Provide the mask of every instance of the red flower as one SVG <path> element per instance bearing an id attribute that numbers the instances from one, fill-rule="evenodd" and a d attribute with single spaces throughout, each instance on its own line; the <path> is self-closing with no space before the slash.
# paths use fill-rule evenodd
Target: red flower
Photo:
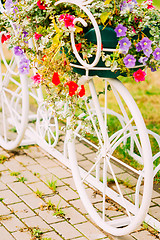
<path id="1" fill-rule="evenodd" d="M 6 34 L 2 34 L 1 40 L 2 44 L 10 38 L 12 36 L 8 33 Z"/>
<path id="2" fill-rule="evenodd" d="M 78 86 L 74 81 L 70 81 L 65 85 L 68 85 L 69 89 L 69 95 L 72 97 L 75 93 L 78 87 Z"/>
<path id="3" fill-rule="evenodd" d="M 39 39 L 42 35 L 35 32 L 35 35 L 34 36 L 36 40 L 40 40 Z"/>
<path id="4" fill-rule="evenodd" d="M 38 5 L 39 9 L 44 10 L 46 9 L 46 5 L 43 4 L 45 3 L 40 1 L 42 0 L 38 0 L 37 3 L 37 7 Z"/>
<path id="5" fill-rule="evenodd" d="M 85 95 L 85 90 L 84 85 L 81 85 L 81 89 L 78 94 L 81 98 L 82 97 Z"/>
<path id="6" fill-rule="evenodd" d="M 40 84 L 41 77 L 37 72 L 37 74 L 31 77 L 31 78 L 34 82 L 34 84 Z"/>
<path id="7" fill-rule="evenodd" d="M 134 77 L 136 82 L 145 81 L 145 79 L 146 73 L 140 69 L 135 72 L 133 74 Z"/>
<path id="8" fill-rule="evenodd" d="M 57 86 L 60 82 L 60 78 L 59 77 L 58 72 L 54 72 L 52 79 L 52 83 Z"/>
<path id="9" fill-rule="evenodd" d="M 80 43 L 76 44 L 75 45 L 78 52 L 82 49 L 81 48 L 82 44 Z"/>
<path id="10" fill-rule="evenodd" d="M 42 61 L 44 61 L 46 57 L 46 56 L 45 54 L 42 58 Z"/>
<path id="11" fill-rule="evenodd" d="M 74 27 L 73 20 L 74 22 L 75 17 L 69 14 L 66 14 L 63 20 L 64 20 L 64 23 L 66 28 L 70 27 Z"/>

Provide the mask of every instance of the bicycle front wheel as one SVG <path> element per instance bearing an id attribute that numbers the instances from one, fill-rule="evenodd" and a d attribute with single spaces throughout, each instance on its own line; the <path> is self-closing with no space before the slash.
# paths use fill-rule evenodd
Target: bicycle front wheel
<path id="1" fill-rule="evenodd" d="M 150 144 L 145 125 L 139 109 L 130 94 L 121 82 L 115 79 L 105 79 L 105 106 L 100 107 L 99 102 L 92 79 L 89 83 L 92 99 L 92 103 L 86 103 L 86 107 L 88 111 L 87 122 L 90 118 L 90 123 L 93 134 L 86 131 L 85 137 L 80 134 L 83 127 L 79 126 L 73 133 L 71 129 L 68 132 L 68 151 L 72 173 L 78 191 L 81 199 L 87 211 L 96 224 L 105 231 L 113 235 L 119 236 L 127 234 L 136 229 L 141 224 L 144 219 L 149 207 L 151 198 L 153 183 L 153 175 L 152 156 Z"/>
<path id="2" fill-rule="evenodd" d="M 0 57 L 1 61 L 0 76 L 1 74 L 0 81 L 0 121 L 0 144 L 4 149 L 11 150 L 17 147 L 20 143 L 23 137 L 27 124 L 28 120 L 29 104 L 28 85 L 26 76 L 19 74 L 18 69 L 18 60 L 12 51 L 8 49 L 6 44 L 1 42 L 1 37 L 0 39 Z"/>

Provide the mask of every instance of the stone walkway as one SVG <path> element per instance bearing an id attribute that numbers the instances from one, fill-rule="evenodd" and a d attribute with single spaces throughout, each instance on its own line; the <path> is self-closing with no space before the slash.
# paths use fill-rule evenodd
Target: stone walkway
<path id="1" fill-rule="evenodd" d="M 160 238 L 160 234 L 146 225 L 139 227 L 139 229 L 129 235 L 122 237 L 114 237 L 102 231 L 91 222 L 80 200 L 75 187 L 70 170 L 65 167 L 55 159 L 39 147 L 37 146 L 30 146 L 25 148 L 19 148 L 12 152 L 8 152 L 0 148 L 0 240 L 28 240 L 32 239 L 55 240 L 59 240 L 63 239 L 68 240 L 86 240 L 84 239 L 93 240 L 111 239 L 114 240 L 151 240 Z M 150 211 L 157 219 L 160 219 L 160 194 L 153 190 L 153 196 Z M 55 182 L 57 187 L 55 188 Z"/>

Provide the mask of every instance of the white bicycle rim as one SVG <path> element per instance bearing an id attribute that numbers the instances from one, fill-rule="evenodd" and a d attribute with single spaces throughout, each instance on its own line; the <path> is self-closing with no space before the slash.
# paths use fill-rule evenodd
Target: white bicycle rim
<path id="1" fill-rule="evenodd" d="M 72 130 L 68 130 L 68 151 L 72 173 L 80 197 L 87 211 L 96 224 L 105 231 L 116 236 L 120 236 L 128 234 L 137 228 L 141 224 L 144 219 L 149 207 L 152 193 L 153 181 L 153 175 L 152 156 L 150 144 L 145 125 L 140 112 L 135 102 L 130 94 L 120 81 L 113 79 L 107 79 L 118 100 L 120 95 L 122 99 L 119 104 L 124 111 L 123 106 L 127 106 L 130 111 L 131 118 L 129 116 L 123 116 L 126 122 L 125 126 L 116 134 L 114 138 L 110 137 L 110 142 L 108 146 L 106 145 L 105 149 L 108 149 L 104 157 L 104 151 L 100 152 L 102 157 L 98 158 L 103 160 L 102 179 L 100 179 L 99 173 L 91 174 L 95 170 L 100 169 L 100 159 L 98 163 L 97 158 L 88 170 L 85 169 L 85 164 L 78 163 L 77 152 L 75 141 L 76 135 L 73 140 L 73 134 Z M 123 141 L 126 142 L 128 137 L 137 144 L 140 152 L 139 156 L 142 160 L 144 165 L 143 169 L 139 171 L 128 165 L 129 169 L 139 176 L 136 183 L 135 190 L 135 199 L 133 203 L 126 198 L 123 187 L 119 181 L 117 176 L 113 169 L 112 160 L 113 160 L 119 164 L 123 161 L 114 156 L 114 152 L 118 145 L 122 144 Z M 104 139 L 107 131 L 104 122 L 98 101 L 96 98 L 93 82 L 90 80 L 90 87 L 95 109 L 101 130 L 102 139 Z M 122 207 L 122 211 L 120 211 L 119 217 L 110 217 L 107 209 L 106 208 L 106 198 L 111 200 L 112 203 L 118 202 Z M 102 206 L 99 209 L 88 192 L 89 188 L 88 185 L 97 190 L 101 191 L 100 195 L 102 199 L 98 204 Z M 108 185 L 107 186 L 108 168 L 115 182 L 116 190 Z M 128 164 L 122 163 L 123 168 Z M 99 140 L 99 144 L 105 146 Z M 94 148 L 94 143 L 90 145 Z M 126 115 L 125 110 L 123 115 Z M 136 132 L 135 130 L 134 123 L 136 127 Z M 99 151 L 98 146 L 96 151 Z M 139 198 L 143 198 L 140 201 Z M 87 155 L 85 155 L 86 159 Z"/>

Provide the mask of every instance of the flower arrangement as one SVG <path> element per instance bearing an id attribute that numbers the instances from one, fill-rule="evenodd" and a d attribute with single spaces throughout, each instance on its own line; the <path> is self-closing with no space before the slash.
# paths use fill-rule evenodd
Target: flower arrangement
<path id="1" fill-rule="evenodd" d="M 76 107 L 84 111 L 84 104 L 85 86 L 79 83 L 79 74 L 71 67 L 70 63 L 77 62 L 73 53 L 70 38 L 70 32 L 74 30 L 75 34 L 76 49 L 83 60 L 87 63 L 95 56 L 97 47 L 95 43 L 86 39 L 86 33 L 93 28 L 90 20 L 86 14 L 80 9 L 79 4 L 65 3 L 55 4 L 58 0 L 26 0 L 22 1 L 6 0 L 3 5 L 5 9 L 5 13 L 1 15 L 0 26 L 1 31 L 7 31 L 2 36 L 2 43 L 8 41 L 10 48 L 13 48 L 15 55 L 20 57 L 19 68 L 20 74 L 29 74 L 31 68 L 36 69 L 36 73 L 31 77 L 35 86 L 40 85 L 45 85 L 47 92 L 49 101 L 57 108 L 57 112 L 61 112 L 59 106 L 64 104 L 57 104 L 57 102 L 68 102 L 70 107 L 70 115 L 75 116 Z M 137 0 L 108 0 L 104 1 L 100 0 L 93 0 L 88 3 L 87 7 L 90 11 L 101 28 L 101 33 L 108 27 L 112 28 L 117 42 L 115 50 L 111 53 L 106 53 L 103 49 L 103 38 L 102 40 L 101 59 L 105 67 L 110 68 L 111 72 L 129 76 L 137 82 L 144 81 L 146 73 L 145 69 L 149 67 L 152 71 L 156 71 L 160 66 L 160 11 L 154 8 L 151 0 L 145 0 L 142 4 L 138 4 Z M 75 18 L 83 18 L 87 24 L 85 28 L 81 22 L 74 23 Z M 86 1 L 74 1 L 82 3 Z M 135 68 L 136 65 L 141 67 Z"/>

